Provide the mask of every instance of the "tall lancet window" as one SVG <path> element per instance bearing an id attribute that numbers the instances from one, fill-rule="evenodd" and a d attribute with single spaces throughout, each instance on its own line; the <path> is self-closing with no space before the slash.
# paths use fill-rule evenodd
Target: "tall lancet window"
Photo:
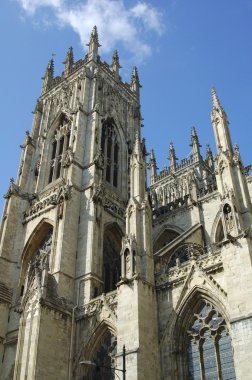
<path id="1" fill-rule="evenodd" d="M 66 118 L 62 117 L 58 126 L 55 131 L 55 133 L 51 143 L 51 157 L 50 166 L 49 179 L 49 183 L 57 179 L 62 175 L 62 171 L 63 161 L 69 147 L 70 136 L 71 126 L 70 122 Z"/>
<path id="2" fill-rule="evenodd" d="M 108 118 L 102 125 L 102 130 L 101 147 L 104 159 L 104 172 L 103 176 L 106 181 L 115 187 L 118 187 L 118 179 L 119 157 L 119 148 L 118 139 L 114 122 L 112 118 Z"/>
<path id="3" fill-rule="evenodd" d="M 221 314 L 216 310 L 212 304 L 204 300 L 194 314 L 187 332 L 187 346 L 188 368 L 188 380 L 234 380 L 236 379 L 234 367 L 233 355 L 231 338 L 225 321 Z"/>

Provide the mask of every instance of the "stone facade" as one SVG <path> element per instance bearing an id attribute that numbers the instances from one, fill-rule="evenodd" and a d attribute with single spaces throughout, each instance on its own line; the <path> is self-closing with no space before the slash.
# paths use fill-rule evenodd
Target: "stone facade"
<path id="1" fill-rule="evenodd" d="M 206 158 L 202 157 L 196 129 L 192 129 L 191 139 L 192 155 L 178 163 L 173 143 L 169 148 L 170 166 L 158 172 L 154 152 L 151 151 L 148 166 L 145 143 L 141 136 L 140 85 L 137 71 L 134 67 L 130 84 L 121 82 L 119 56 L 114 52 L 111 66 L 102 61 L 98 53 L 99 44 L 97 31 L 95 27 L 90 38 L 88 53 L 85 58 L 74 63 L 72 47 L 68 51 L 62 76 L 54 77 L 53 60 L 49 62 L 43 81 L 42 93 L 36 105 L 31 133 L 26 132 L 17 179 L 11 179 L 7 193 L 0 234 L 0 379 L 31 380 L 123 379 L 123 372 L 105 367 L 123 368 L 124 348 L 127 380 L 250 379 L 250 365 L 252 358 L 252 306 L 251 227 L 252 209 L 250 197 L 252 180 L 242 163 L 238 146 L 232 146 L 227 117 L 213 88 L 212 94 L 213 100 L 212 120 L 217 149 L 215 157 L 207 145 Z M 150 173 L 150 188 L 145 187 L 147 168 Z M 97 367 L 82 362 L 98 363 Z"/>

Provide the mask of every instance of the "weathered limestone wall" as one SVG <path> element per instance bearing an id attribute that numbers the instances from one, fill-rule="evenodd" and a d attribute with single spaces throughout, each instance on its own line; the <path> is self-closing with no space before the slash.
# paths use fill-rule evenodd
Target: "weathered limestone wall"
<path id="1" fill-rule="evenodd" d="M 70 362 L 71 325 L 71 316 L 62 313 L 44 306 L 41 309 L 38 343 L 38 348 L 36 362 L 36 368 L 34 380 L 60 380 L 58 379 L 67 380 L 68 378 L 68 373 Z"/>
<path id="2" fill-rule="evenodd" d="M 117 310 L 118 320 L 117 326 L 118 334 L 118 352 L 122 352 L 123 344 L 126 348 L 126 367 L 127 379 L 134 380 L 159 379 L 159 353 L 158 346 L 156 305 L 155 292 L 151 285 L 141 280 L 135 279 L 128 283 L 120 285 L 118 289 L 118 306 Z M 120 356 L 117 361 L 118 368 L 122 368 L 122 359 Z"/>

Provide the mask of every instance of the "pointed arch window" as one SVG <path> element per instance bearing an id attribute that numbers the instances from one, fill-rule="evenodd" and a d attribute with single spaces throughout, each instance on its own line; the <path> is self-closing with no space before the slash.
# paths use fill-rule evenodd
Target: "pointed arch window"
<path id="1" fill-rule="evenodd" d="M 192 318 L 187 331 L 187 348 L 188 370 L 188 380 L 235 380 L 236 378 L 234 366 L 232 346 L 231 338 L 225 321 L 221 314 L 217 311 L 211 303 L 207 301 L 202 301 Z"/>
<path id="2" fill-rule="evenodd" d="M 103 176 L 106 181 L 115 187 L 118 187 L 118 178 L 119 156 L 119 147 L 118 138 L 115 126 L 112 118 L 108 118 L 102 125 L 102 130 L 101 147 L 104 159 L 104 172 Z"/>
<path id="3" fill-rule="evenodd" d="M 64 117 L 62 117 L 56 130 L 51 144 L 51 156 L 49 176 L 48 184 L 55 180 L 59 178 L 62 174 L 62 169 L 64 157 L 69 147 L 70 135 L 71 129 L 71 125 L 69 121 Z"/>
<path id="4" fill-rule="evenodd" d="M 113 380 L 117 378 L 114 371 L 115 365 L 115 358 L 117 351 L 117 340 L 116 336 L 109 331 L 108 330 L 102 338 L 100 342 L 92 356 L 92 360 L 90 360 L 98 365 L 95 367 L 87 368 L 83 378 L 90 380 Z"/>
<path id="5" fill-rule="evenodd" d="M 34 249 L 35 245 L 33 241 L 30 246 L 30 250 L 27 254 L 27 258 L 23 261 L 22 266 L 20 280 L 20 295 L 23 296 L 23 295 L 31 285 L 36 274 L 41 278 L 42 273 L 43 269 L 49 269 L 49 265 L 52 245 L 53 227 L 50 224 L 45 223 L 34 237 L 34 241 L 38 239 L 40 241 L 35 250 Z M 41 235 L 39 239 L 40 233 Z"/>
<path id="6" fill-rule="evenodd" d="M 120 254 L 121 248 L 121 241 L 122 237 L 118 230 L 116 226 L 112 225 L 106 229 L 104 234 L 103 243 L 103 292 L 107 293 L 116 289 L 116 284 L 120 281 L 121 271 L 121 258 Z"/>

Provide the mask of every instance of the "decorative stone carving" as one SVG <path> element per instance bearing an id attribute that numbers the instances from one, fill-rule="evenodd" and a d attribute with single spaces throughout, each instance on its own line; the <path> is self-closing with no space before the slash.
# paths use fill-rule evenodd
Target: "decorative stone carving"
<path id="1" fill-rule="evenodd" d="M 64 156 L 62 161 L 62 165 L 64 168 L 68 168 L 72 163 L 74 159 L 74 154 L 72 148 L 73 147 L 69 147 L 66 152 Z"/>
<path id="2" fill-rule="evenodd" d="M 66 200 L 68 200 L 71 195 L 71 186 L 68 184 L 64 184 L 64 182 L 57 187 L 53 188 L 51 192 L 44 194 L 40 195 L 38 198 L 32 205 L 24 214 L 24 221 L 26 222 L 43 213 L 49 210 L 62 202 Z"/>
<path id="3" fill-rule="evenodd" d="M 4 196 L 5 199 L 9 199 L 12 196 L 16 196 L 21 198 L 22 199 L 29 201 L 29 202 L 36 198 L 36 196 L 35 194 L 31 194 L 22 192 L 22 191 L 19 186 L 15 184 L 15 182 L 13 178 L 11 178 L 9 188 L 7 192 Z"/>
<path id="4" fill-rule="evenodd" d="M 185 245 L 188 249 L 180 252 L 180 248 L 175 251 L 170 260 L 168 264 L 163 263 L 162 262 L 160 266 L 158 262 L 156 265 L 156 272 L 158 269 L 158 273 L 156 273 L 156 286 L 158 287 L 180 285 L 186 278 L 189 272 L 192 265 L 196 262 L 199 267 L 206 273 L 214 273 L 217 271 L 223 270 L 223 266 L 220 252 L 214 254 L 210 252 L 207 254 L 204 252 L 202 247 L 193 245 Z M 181 263 L 181 256 L 183 260 L 184 259 Z"/>
<path id="5" fill-rule="evenodd" d="M 113 214 L 115 214 L 122 218 L 124 218 L 125 212 L 125 208 L 123 208 L 117 204 L 113 202 L 110 198 L 106 197 L 105 198 L 103 204 L 104 205 L 104 209 Z"/>
<path id="6" fill-rule="evenodd" d="M 93 300 L 84 306 L 84 315 L 90 317 L 94 315 L 100 314 L 104 312 L 104 308 L 106 308 L 110 309 L 114 316 L 116 316 L 117 298 L 117 292 L 116 291 L 112 292 L 111 292 L 106 295 L 104 294 L 94 300 Z"/>

